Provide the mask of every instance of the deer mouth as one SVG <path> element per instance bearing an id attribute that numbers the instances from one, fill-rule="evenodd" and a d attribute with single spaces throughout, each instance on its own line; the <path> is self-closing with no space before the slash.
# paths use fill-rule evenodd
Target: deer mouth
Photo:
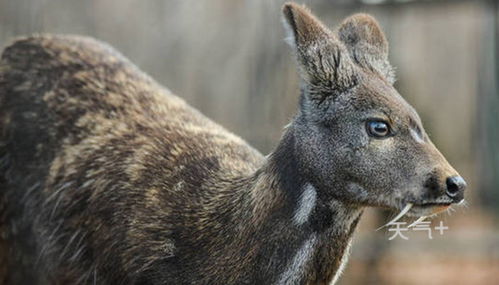
<path id="1" fill-rule="evenodd" d="M 429 202 L 431 203 L 415 204 L 414 205 L 414 206 L 419 207 L 426 207 L 443 206 L 449 206 L 453 203 L 449 202 Z"/>
<path id="2" fill-rule="evenodd" d="M 450 202 L 428 202 L 430 203 L 414 204 L 413 203 L 413 207 L 425 208 L 440 207 L 448 207 L 452 205 L 454 203 Z"/>
<path id="3" fill-rule="evenodd" d="M 451 202 L 429 202 L 431 203 L 415 204 L 413 205 L 412 210 L 415 212 L 419 211 L 422 212 L 426 212 L 425 215 L 432 214 L 437 214 L 444 211 L 448 209 L 452 204 Z"/>
<path id="4" fill-rule="evenodd" d="M 404 207 L 400 211 L 396 217 L 389 222 L 382 226 L 377 229 L 378 230 L 396 222 L 400 219 L 405 215 L 415 217 L 419 217 L 418 222 L 423 220 L 429 216 L 433 216 L 450 208 L 450 206 L 455 203 L 449 202 L 426 202 L 422 203 L 406 203 Z M 464 200 L 457 204 L 461 204 Z"/>

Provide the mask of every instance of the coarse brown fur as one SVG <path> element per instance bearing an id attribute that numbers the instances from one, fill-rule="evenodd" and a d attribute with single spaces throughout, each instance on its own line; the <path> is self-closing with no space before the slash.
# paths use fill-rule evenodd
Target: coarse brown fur
<path id="1" fill-rule="evenodd" d="M 445 199 L 445 177 L 457 175 L 426 136 L 416 113 L 393 88 L 393 72 L 387 60 L 388 45 L 375 19 L 361 13 L 350 17 L 334 32 L 326 28 L 304 7 L 292 3 L 284 5 L 283 14 L 296 55 L 303 84 L 300 108 L 275 150 L 266 158 L 238 137 L 216 124 L 159 85 L 112 48 L 93 39 L 74 36 L 39 35 L 16 40 L 4 50 L 0 65 L 0 182 L 1 208 L 0 275 L 5 284 L 328 284 L 337 274 L 364 205 L 399 209 L 409 202 L 422 205 L 413 215 L 428 213 L 425 202 L 452 203 L 462 199 L 462 189 L 454 200 Z M 365 129 L 365 118 L 381 115 L 392 123 L 398 135 L 385 139 L 370 138 Z M 424 144 L 411 139 L 409 128 L 415 128 L 424 139 Z M 311 199 L 306 200 L 304 189 L 308 187 Z M 296 218 L 299 209 L 308 214 Z"/>

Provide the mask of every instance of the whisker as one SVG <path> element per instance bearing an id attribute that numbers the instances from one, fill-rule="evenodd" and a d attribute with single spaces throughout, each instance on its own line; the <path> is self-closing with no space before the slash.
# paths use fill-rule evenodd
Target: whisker
<path id="1" fill-rule="evenodd" d="M 448 209 L 444 211 L 447 213 L 447 215 L 452 216 L 452 211 L 450 209 L 452 208 L 450 207 L 448 208 L 446 208 Z"/>
<path id="2" fill-rule="evenodd" d="M 463 206 L 465 208 L 469 208 L 469 202 L 467 200 L 463 199 L 458 203 L 455 205 L 459 206 Z"/>

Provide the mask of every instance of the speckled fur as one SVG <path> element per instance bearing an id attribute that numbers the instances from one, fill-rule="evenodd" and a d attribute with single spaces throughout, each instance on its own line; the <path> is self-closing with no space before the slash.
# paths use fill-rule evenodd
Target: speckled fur
<path id="1" fill-rule="evenodd" d="M 370 28 L 379 29 L 374 20 L 366 15 L 356 15 L 347 27 L 349 43 L 343 44 L 304 8 L 295 4 L 287 4 L 283 11 L 295 42 L 303 83 L 300 108 L 275 150 L 266 158 L 239 138 L 208 119 L 155 82 L 106 44 L 85 37 L 41 35 L 18 39 L 4 50 L 0 65 L 0 132 L 1 280 L 5 284 L 270 284 L 280 282 L 280 275 L 298 284 L 327 284 L 335 277 L 364 206 L 379 206 L 397 209 L 408 199 L 426 197 L 428 184 L 435 193 L 442 190 L 439 178 L 451 168 L 424 135 L 425 144 L 412 142 L 410 132 L 402 127 L 410 123 L 422 129 L 417 113 L 394 91 L 386 59 L 387 48 L 365 50 L 366 42 L 356 45 L 353 40 L 371 36 L 356 31 L 358 19 Z M 357 119 L 380 110 L 399 124 L 400 138 L 382 142 L 370 140 Z M 310 183 L 317 191 L 313 206 L 298 224 L 293 222 L 303 189 Z M 387 44 L 383 36 L 372 43 Z M 332 48 L 333 53 L 321 55 L 322 50 Z M 374 176 L 389 168 L 393 173 Z M 351 56 L 347 46 L 356 47 Z"/>

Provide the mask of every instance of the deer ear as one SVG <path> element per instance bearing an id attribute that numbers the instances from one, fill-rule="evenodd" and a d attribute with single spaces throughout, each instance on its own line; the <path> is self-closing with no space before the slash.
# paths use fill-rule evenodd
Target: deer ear
<path id="1" fill-rule="evenodd" d="M 288 41 L 296 53 L 300 75 L 305 82 L 320 89 L 326 87 L 330 89 L 343 90 L 351 87 L 355 84 L 354 65 L 348 54 L 348 52 L 341 42 L 336 37 L 333 32 L 326 27 L 304 6 L 293 3 L 286 3 L 283 7 L 283 22 L 288 34 Z"/>
<path id="2" fill-rule="evenodd" d="M 352 58 L 358 65 L 376 72 L 385 77 L 389 82 L 393 84 L 395 78 L 393 69 L 388 61 L 388 43 L 384 34 L 377 21 L 369 15 L 365 14 L 356 14 L 345 19 L 339 28 L 337 33 L 340 40 L 347 48 Z"/>
<path id="3" fill-rule="evenodd" d="M 299 5 L 295 3 L 286 3 L 283 7 L 284 24 L 287 31 L 289 44 L 297 49 L 309 46 L 319 41 L 324 41 L 332 36 L 332 32 L 319 21 L 310 11 L 307 7 Z"/>

